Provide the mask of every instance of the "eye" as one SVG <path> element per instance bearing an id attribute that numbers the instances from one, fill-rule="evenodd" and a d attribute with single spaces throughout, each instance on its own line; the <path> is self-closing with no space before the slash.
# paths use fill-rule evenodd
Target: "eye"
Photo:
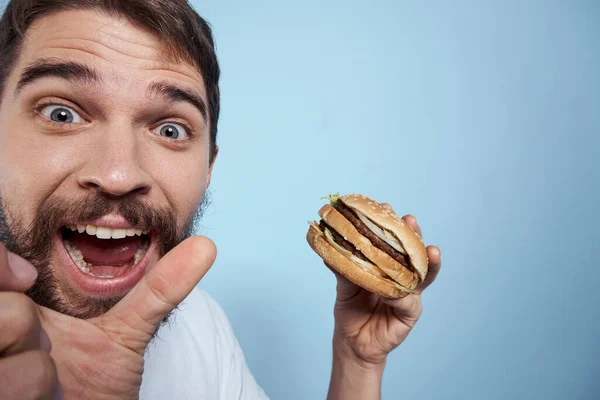
<path id="1" fill-rule="evenodd" d="M 48 119 L 54 122 L 62 124 L 81 123 L 83 120 L 79 114 L 72 109 L 68 107 L 60 105 L 48 105 L 41 110 L 41 114 Z"/>
<path id="2" fill-rule="evenodd" d="M 154 129 L 154 132 L 158 133 L 159 135 L 164 137 L 168 139 L 177 140 L 182 140 L 187 138 L 187 133 L 186 128 L 178 124 L 172 123 L 166 123 L 161 125 Z"/>

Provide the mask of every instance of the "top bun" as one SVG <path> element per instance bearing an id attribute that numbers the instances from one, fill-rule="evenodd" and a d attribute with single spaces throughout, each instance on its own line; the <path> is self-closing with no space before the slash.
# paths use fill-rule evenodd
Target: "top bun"
<path id="1" fill-rule="evenodd" d="M 428 269 L 428 258 L 426 248 L 420 236 L 403 220 L 395 214 L 382 206 L 377 202 L 364 196 L 356 194 L 349 194 L 340 197 L 338 201 L 340 201 L 352 210 L 359 212 L 368 218 L 377 225 L 393 234 L 402 245 L 406 252 L 412 266 L 422 281 L 425 279 Z"/>

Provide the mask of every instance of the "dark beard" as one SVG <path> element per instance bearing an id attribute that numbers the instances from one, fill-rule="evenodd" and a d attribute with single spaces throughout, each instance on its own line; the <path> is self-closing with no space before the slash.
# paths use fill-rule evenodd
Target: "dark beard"
<path id="1" fill-rule="evenodd" d="M 55 237 L 62 221 L 66 219 L 73 221 L 91 221 L 102 217 L 112 212 L 119 214 L 134 226 L 153 228 L 158 234 L 158 249 L 161 257 L 194 233 L 194 227 L 208 204 L 208 193 L 205 194 L 201 203 L 193 215 L 188 218 L 183 226 L 178 229 L 175 214 L 169 209 L 161 209 L 152 207 L 134 197 L 115 200 L 102 195 L 94 195 L 78 200 L 66 201 L 62 199 L 49 198 L 42 203 L 33 222 L 27 226 L 14 214 L 10 212 L 0 196 L 0 239 L 10 251 L 17 254 L 31 262 L 38 269 L 38 277 L 34 286 L 26 293 L 35 303 L 73 317 L 86 319 L 102 315 L 114 306 L 123 297 L 107 298 L 92 298 L 81 294 L 69 287 L 62 287 L 54 276 L 49 260 L 52 253 Z"/>

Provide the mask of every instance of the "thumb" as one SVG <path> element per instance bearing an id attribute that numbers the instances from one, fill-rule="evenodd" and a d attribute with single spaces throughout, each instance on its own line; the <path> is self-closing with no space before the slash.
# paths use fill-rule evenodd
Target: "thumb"
<path id="1" fill-rule="evenodd" d="M 361 288 L 353 283 L 327 263 L 325 264 L 332 272 L 335 275 L 337 283 L 337 297 L 336 295 L 338 301 L 344 301 L 353 297 L 359 292 L 361 291 Z"/>
<path id="2" fill-rule="evenodd" d="M 205 237 L 195 236 L 185 240 L 163 257 L 132 290 L 132 291 L 99 320 L 102 329 L 122 345 L 142 354 L 156 329 L 166 316 L 184 300 L 203 277 L 213 264 L 216 257 L 216 246 L 211 240 Z"/>

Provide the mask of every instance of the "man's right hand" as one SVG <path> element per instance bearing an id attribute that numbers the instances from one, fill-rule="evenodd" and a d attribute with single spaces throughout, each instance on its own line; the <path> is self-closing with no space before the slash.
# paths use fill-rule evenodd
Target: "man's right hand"
<path id="1" fill-rule="evenodd" d="M 62 399 L 62 391 L 58 382 L 56 366 L 50 355 L 51 346 L 47 335 L 42 328 L 37 307 L 32 300 L 23 293 L 32 286 L 37 277 L 37 272 L 34 266 L 22 258 L 7 251 L 4 245 L 0 242 L 0 398 L 5 399 Z"/>
<path id="2" fill-rule="evenodd" d="M 118 304 L 101 316 L 85 320 L 74 318 L 37 305 L 23 293 L 33 285 L 37 275 L 35 268 L 27 261 L 11 253 L 0 243 L 0 399 L 60 399 L 64 397 L 76 399 L 138 399 L 142 378 L 145 350 L 156 329 L 167 315 L 185 299 L 212 265 L 216 256 L 216 247 L 210 239 L 201 237 L 190 237 L 166 254 Z"/>
<path id="3" fill-rule="evenodd" d="M 138 399 L 142 378 L 145 349 L 162 320 L 185 299 L 212 265 L 216 257 L 216 247 L 210 239 L 203 237 L 190 237 L 166 254 L 119 303 L 103 315 L 86 320 L 74 318 L 34 304 L 23 292 L 33 284 L 35 277 L 12 273 L 12 269 L 23 271 L 33 267 L 26 261 L 7 252 L 4 246 L 0 247 L 0 359 L 0 394 L 2 399 L 54 399 L 63 397 L 77 399 Z M 50 345 L 46 343 L 44 329 L 52 342 L 52 359 L 48 353 Z"/>

